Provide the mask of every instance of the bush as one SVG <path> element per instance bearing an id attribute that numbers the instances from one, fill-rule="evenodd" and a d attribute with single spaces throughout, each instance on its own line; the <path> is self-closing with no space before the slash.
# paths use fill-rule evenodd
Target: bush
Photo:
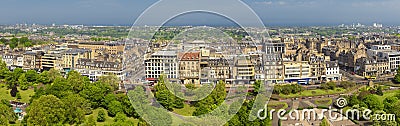
<path id="1" fill-rule="evenodd" d="M 18 99 L 22 99 L 21 94 L 20 96 L 20 92 L 17 92 L 16 97 Z"/>
<path id="2" fill-rule="evenodd" d="M 318 92 L 314 91 L 311 91 L 312 94 L 316 94 Z"/>
<path id="3" fill-rule="evenodd" d="M 127 120 L 127 118 L 125 114 L 121 112 L 120 112 L 118 113 L 117 113 L 113 121 L 116 122 L 123 122 Z"/>
<path id="4" fill-rule="evenodd" d="M 97 122 L 104 122 L 106 120 L 106 116 L 105 111 L 106 110 L 102 109 L 100 110 L 99 111 L 97 117 Z"/>
<path id="5" fill-rule="evenodd" d="M 21 85 L 20 88 L 22 90 L 28 90 L 29 86 L 27 85 Z"/>

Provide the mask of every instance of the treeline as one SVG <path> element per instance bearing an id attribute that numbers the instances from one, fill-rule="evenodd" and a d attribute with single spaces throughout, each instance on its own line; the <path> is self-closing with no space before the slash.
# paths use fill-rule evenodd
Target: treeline
<path id="1" fill-rule="evenodd" d="M 31 40 L 27 37 L 24 37 L 18 38 L 15 37 L 8 40 L 4 38 L 1 38 L 0 40 L 0 44 L 9 45 L 10 48 L 13 49 L 19 47 L 32 47 L 34 45 L 40 45 L 50 43 L 48 42 L 47 42 L 39 40 Z"/>

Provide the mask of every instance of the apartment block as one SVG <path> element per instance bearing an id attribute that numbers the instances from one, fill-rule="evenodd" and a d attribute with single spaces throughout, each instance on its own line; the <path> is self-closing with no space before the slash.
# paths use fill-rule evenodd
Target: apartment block
<path id="1" fill-rule="evenodd" d="M 148 54 L 145 58 L 144 63 L 145 61 L 145 75 L 147 80 L 152 81 L 156 81 L 162 74 L 166 75 L 167 78 L 172 79 L 178 79 L 178 69 L 179 71 L 177 53 L 174 51 L 159 51 L 152 54 Z"/>

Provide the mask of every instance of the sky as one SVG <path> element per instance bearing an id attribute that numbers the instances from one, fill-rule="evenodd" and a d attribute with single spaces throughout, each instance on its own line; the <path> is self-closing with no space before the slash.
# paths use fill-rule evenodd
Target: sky
<path id="1" fill-rule="evenodd" d="M 261 19 L 266 26 L 272 25 L 295 26 L 324 25 L 329 25 L 350 24 L 359 22 L 364 24 L 371 25 L 375 22 L 390 25 L 400 25 L 400 0 L 243 0 Z M 135 21 L 148 7 L 157 2 L 157 0 L 1 0 L 0 13 L 0 24 L 34 23 L 39 24 L 74 24 L 97 25 L 132 25 Z M 169 21 L 167 24 L 172 25 L 208 25 L 212 24 L 217 25 L 230 25 L 233 23 L 223 17 L 208 13 L 191 13 L 179 16 Z M 173 3 L 177 8 L 187 5 L 179 3 Z M 221 5 L 222 10 L 224 8 L 230 9 L 226 6 Z M 240 11 L 232 9 L 233 12 L 237 11 L 240 17 Z M 210 2 L 210 5 L 219 3 Z M 155 13 L 155 17 L 160 16 Z M 178 0 L 170 0 L 175 2 Z"/>

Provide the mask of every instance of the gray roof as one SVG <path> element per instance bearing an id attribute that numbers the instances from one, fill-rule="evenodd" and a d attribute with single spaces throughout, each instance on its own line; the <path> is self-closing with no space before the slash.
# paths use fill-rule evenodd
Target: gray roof
<path id="1" fill-rule="evenodd" d="M 87 52 L 91 52 L 91 50 L 89 49 L 84 49 L 77 48 L 73 49 L 70 49 L 64 52 L 64 54 L 75 54 L 82 53 L 80 54 Z"/>
<path id="2" fill-rule="evenodd" d="M 177 53 L 174 51 L 160 51 L 153 53 L 152 56 L 177 56 Z"/>

